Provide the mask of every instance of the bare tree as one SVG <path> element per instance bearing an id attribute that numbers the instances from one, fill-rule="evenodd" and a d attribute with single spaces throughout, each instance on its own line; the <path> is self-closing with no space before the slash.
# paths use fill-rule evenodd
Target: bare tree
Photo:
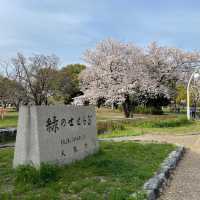
<path id="1" fill-rule="evenodd" d="M 48 104 L 48 96 L 51 95 L 51 82 L 53 79 L 58 65 L 59 59 L 54 55 L 47 56 L 40 54 L 42 55 L 35 55 L 31 57 L 26 58 L 23 54 L 19 53 L 18 53 L 16 57 L 11 59 L 11 66 L 9 66 L 9 76 L 13 79 L 25 89 L 26 93 L 26 95 L 29 99 L 29 101 L 33 102 L 35 105 Z"/>

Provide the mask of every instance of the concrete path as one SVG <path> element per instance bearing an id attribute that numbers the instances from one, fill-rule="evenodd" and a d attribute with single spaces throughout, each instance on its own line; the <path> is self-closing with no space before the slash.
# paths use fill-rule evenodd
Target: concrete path
<path id="1" fill-rule="evenodd" d="M 169 183 L 169 186 L 165 188 L 165 190 L 161 196 L 160 196 L 159 200 L 200 200 L 200 135 L 181 135 L 183 136 L 175 135 L 146 135 L 142 136 L 134 137 L 116 138 L 115 141 L 130 140 L 136 141 L 140 140 L 148 142 L 153 141 L 172 143 L 177 144 L 184 145 L 187 149 L 185 156 L 179 164 L 172 177 L 172 179 Z"/>

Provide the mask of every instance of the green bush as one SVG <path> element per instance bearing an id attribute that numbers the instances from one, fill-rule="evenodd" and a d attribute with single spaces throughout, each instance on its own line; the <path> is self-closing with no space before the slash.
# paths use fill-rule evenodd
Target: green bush
<path id="1" fill-rule="evenodd" d="M 37 169 L 32 166 L 28 165 L 24 166 L 26 165 L 22 165 L 18 167 L 17 167 L 15 171 L 16 181 L 18 183 L 25 183 L 23 184 L 28 183 L 37 184 L 39 181 L 39 174 L 37 170 Z"/>
<path id="2" fill-rule="evenodd" d="M 11 133 L 13 134 L 10 133 L 6 133 L 8 134 L 0 134 L 0 143 L 6 143 L 11 142 L 15 142 L 16 138 L 16 132 L 15 134 Z"/>
<path id="3" fill-rule="evenodd" d="M 41 186 L 45 185 L 50 182 L 57 180 L 59 177 L 60 168 L 56 165 L 44 164 L 43 162 L 40 167 L 41 168 L 36 168 L 30 165 L 22 165 L 16 168 L 15 173 L 15 177 L 16 183 L 18 183 L 27 184 L 27 183 L 39 186 Z"/>
<path id="4" fill-rule="evenodd" d="M 163 113 L 162 109 L 157 108 L 153 107 L 148 107 L 141 105 L 140 105 L 136 107 L 135 106 L 134 113 L 143 114 L 159 114 L 157 115 L 162 114 L 163 114 Z"/>
<path id="5" fill-rule="evenodd" d="M 58 176 L 60 169 L 57 165 L 43 164 L 42 164 L 40 169 L 39 171 L 40 179 L 44 184 L 49 182 L 54 181 L 58 179 Z"/>
<path id="6" fill-rule="evenodd" d="M 174 127 L 178 127 L 189 124 L 192 122 L 190 121 L 185 117 L 179 117 L 179 118 L 172 120 L 174 119 L 169 120 L 165 120 L 161 121 L 161 120 L 157 122 L 156 122 L 153 124 L 152 125 L 153 128 L 163 128 Z"/>
<path id="7" fill-rule="evenodd" d="M 186 119 L 188 118 L 185 117 L 179 117 L 175 119 L 161 120 L 153 121 L 149 121 L 141 123 L 140 122 L 137 126 L 139 127 L 150 128 L 163 128 L 178 127 L 186 125 L 193 123 L 192 122 Z"/>
<path id="8" fill-rule="evenodd" d="M 98 134 L 102 134 L 106 132 L 117 130 L 125 130 L 125 125 L 121 122 L 108 121 L 104 121 L 102 122 L 98 122 L 97 125 L 97 130 Z"/>

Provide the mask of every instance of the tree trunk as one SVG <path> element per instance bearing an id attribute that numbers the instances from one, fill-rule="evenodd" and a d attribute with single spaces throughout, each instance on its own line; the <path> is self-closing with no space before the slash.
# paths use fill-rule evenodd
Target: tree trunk
<path id="1" fill-rule="evenodd" d="M 129 118 L 131 115 L 131 102 L 129 98 L 129 96 L 127 93 L 125 96 L 125 100 L 123 104 L 123 110 L 126 118 Z"/>

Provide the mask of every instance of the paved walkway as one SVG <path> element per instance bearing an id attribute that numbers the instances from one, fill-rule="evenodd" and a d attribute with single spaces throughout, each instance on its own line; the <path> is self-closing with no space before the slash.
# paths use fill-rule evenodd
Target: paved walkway
<path id="1" fill-rule="evenodd" d="M 118 141 L 125 140 L 141 140 L 149 142 L 149 141 L 153 141 L 173 143 L 183 145 L 188 148 L 185 155 L 183 159 L 179 164 L 172 177 L 172 180 L 159 199 L 160 200 L 200 200 L 200 135 L 189 135 L 181 136 L 175 135 L 177 136 L 167 135 L 143 135 L 145 136 L 132 137 L 120 138 L 114 139 Z"/>

